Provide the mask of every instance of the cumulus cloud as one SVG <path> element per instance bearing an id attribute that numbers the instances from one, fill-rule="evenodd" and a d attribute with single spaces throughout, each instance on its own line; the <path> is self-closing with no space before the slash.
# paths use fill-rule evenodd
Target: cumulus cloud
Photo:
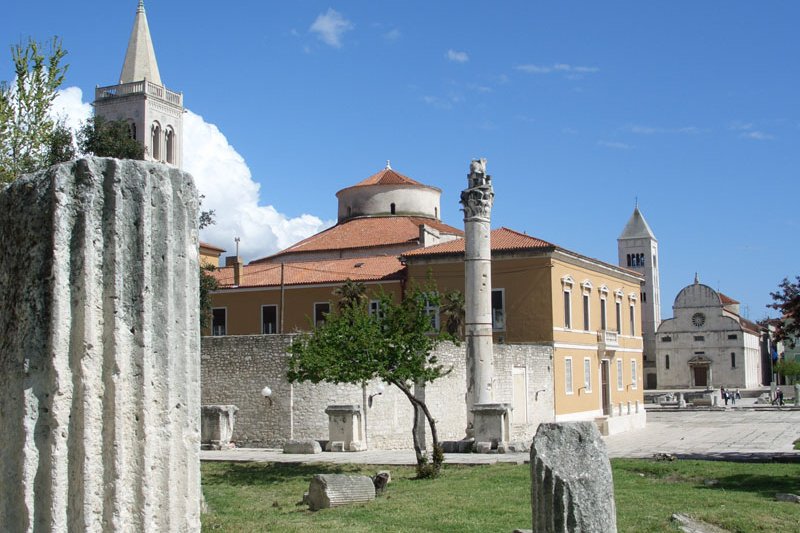
<path id="1" fill-rule="evenodd" d="M 328 45 L 339 49 L 342 45 L 341 39 L 345 32 L 352 30 L 354 26 L 350 21 L 346 19 L 338 12 L 330 8 L 326 13 L 318 15 L 310 27 L 309 31 L 316 34 L 318 38 Z"/>
<path id="2" fill-rule="evenodd" d="M 460 63 L 465 63 L 469 61 L 469 57 L 467 53 L 462 51 L 458 51 L 450 49 L 446 52 L 445 57 L 450 61 Z"/>
<path id="3" fill-rule="evenodd" d="M 274 206 L 262 204 L 260 200 L 260 185 L 253 180 L 251 172 L 244 159 L 229 142 L 216 125 L 207 122 L 199 115 L 187 110 L 184 114 L 183 168 L 192 174 L 199 192 L 204 195 L 203 210 L 214 210 L 216 223 L 201 232 L 201 240 L 226 249 L 232 255 L 234 251 L 233 237 L 241 237 L 240 254 L 246 261 L 273 253 L 317 232 L 333 223 L 309 214 L 291 217 L 279 212 Z M 64 116 L 68 125 L 74 128 L 91 116 L 91 105 L 83 102 L 80 88 L 70 87 L 60 91 L 54 105 L 55 114 Z"/>
<path id="4" fill-rule="evenodd" d="M 521 64 L 514 67 L 516 70 L 531 74 L 547 74 L 555 72 L 566 73 L 573 75 L 576 75 L 599 72 L 599 68 L 591 66 L 576 66 L 563 63 L 557 63 L 552 65 Z"/>

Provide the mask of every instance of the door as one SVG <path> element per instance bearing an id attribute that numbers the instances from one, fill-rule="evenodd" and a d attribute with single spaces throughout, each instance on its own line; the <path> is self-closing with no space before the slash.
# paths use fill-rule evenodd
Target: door
<path id="1" fill-rule="evenodd" d="M 601 360 L 601 374 L 602 384 L 601 389 L 603 414 L 607 416 L 611 414 L 610 382 L 610 364 L 608 360 Z"/>
<path id="2" fill-rule="evenodd" d="M 693 367 L 694 377 L 694 386 L 699 387 L 707 387 L 708 383 L 708 366 L 702 365 L 697 365 Z"/>

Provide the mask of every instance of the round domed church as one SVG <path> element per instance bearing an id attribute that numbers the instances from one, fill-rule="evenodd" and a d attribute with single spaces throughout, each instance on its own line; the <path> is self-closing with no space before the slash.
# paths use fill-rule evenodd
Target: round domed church
<path id="1" fill-rule="evenodd" d="M 656 338 L 657 372 L 659 388 L 717 388 L 722 386 L 737 388 L 755 388 L 761 384 L 761 370 L 758 326 L 739 315 L 739 302 L 703 284 L 695 276 L 695 282 L 680 291 L 673 304 L 673 318 L 662 321 L 657 331 Z"/>

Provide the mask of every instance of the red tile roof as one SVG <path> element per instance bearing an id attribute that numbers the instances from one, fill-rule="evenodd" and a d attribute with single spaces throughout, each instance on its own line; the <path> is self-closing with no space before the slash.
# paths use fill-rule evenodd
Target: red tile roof
<path id="1" fill-rule="evenodd" d="M 739 304 L 740 302 L 722 293 L 719 293 L 720 298 L 721 302 L 724 306 L 735 304 Z"/>
<path id="2" fill-rule="evenodd" d="M 199 242 L 199 247 L 214 251 L 225 252 L 226 250 L 208 243 L 206 243 L 202 241 Z"/>
<path id="3" fill-rule="evenodd" d="M 294 245 L 271 256 L 254 260 L 250 264 L 272 259 L 288 254 L 340 250 L 362 248 L 372 248 L 407 244 L 414 245 L 419 237 L 419 224 L 425 224 L 443 233 L 458 235 L 463 235 L 463 231 L 431 218 L 404 216 L 388 216 L 384 217 L 363 217 L 350 219 L 299 242 Z"/>
<path id="4" fill-rule="evenodd" d="M 402 279 L 404 267 L 396 256 L 374 256 L 362 258 L 285 263 L 283 273 L 284 285 L 294 285 L 340 283 L 350 279 L 356 281 L 385 281 Z M 258 287 L 281 286 L 281 264 L 253 264 L 242 266 L 243 272 L 238 287 Z M 234 274 L 233 267 L 222 267 L 209 273 L 217 279 L 221 289 L 234 287 Z"/>
<path id="5" fill-rule="evenodd" d="M 491 231 L 491 251 L 533 250 L 556 249 L 555 245 L 537 238 L 503 227 Z M 428 247 L 418 249 L 403 253 L 403 257 L 420 257 L 437 255 L 458 254 L 463 254 L 465 249 L 465 242 L 463 238 Z"/>
<path id="6" fill-rule="evenodd" d="M 392 169 L 386 168 L 353 186 L 356 187 L 374 185 L 407 185 L 424 186 L 424 185 L 404 175 L 399 173 Z"/>

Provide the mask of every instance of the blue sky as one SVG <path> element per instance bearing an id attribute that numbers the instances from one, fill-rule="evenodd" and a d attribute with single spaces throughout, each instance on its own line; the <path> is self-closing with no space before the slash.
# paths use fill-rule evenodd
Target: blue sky
<path id="1" fill-rule="evenodd" d="M 663 314 L 670 318 L 673 297 L 699 273 L 701 281 L 741 301 L 744 314 L 755 320 L 765 317 L 770 293 L 784 277 L 800 274 L 798 174 L 800 167 L 800 32 L 800 3 L 788 1 L 562 2 L 384 1 L 362 2 L 220 2 L 148 0 L 146 8 L 162 79 L 169 88 L 183 92 L 189 113 L 187 137 L 197 148 L 183 147 L 208 206 L 217 210 L 218 224 L 203 237 L 232 251 L 234 234 L 242 235 L 242 252 L 248 259 L 268 253 L 324 226 L 336 217 L 335 192 L 380 170 L 389 158 L 397 171 L 442 189 L 442 219 L 460 227 L 459 197 L 471 157 L 486 157 L 497 193 L 492 225 L 510 227 L 599 259 L 616 263 L 616 240 L 637 201 L 659 241 Z M 137 2 L 45 1 L 10 3 L 0 21 L 0 44 L 10 45 L 30 36 L 40 40 L 61 36 L 71 65 L 64 87 L 81 88 L 77 100 L 85 114 L 95 86 L 117 82 Z M 10 79 L 10 59 L 0 55 L 0 79 Z"/>

